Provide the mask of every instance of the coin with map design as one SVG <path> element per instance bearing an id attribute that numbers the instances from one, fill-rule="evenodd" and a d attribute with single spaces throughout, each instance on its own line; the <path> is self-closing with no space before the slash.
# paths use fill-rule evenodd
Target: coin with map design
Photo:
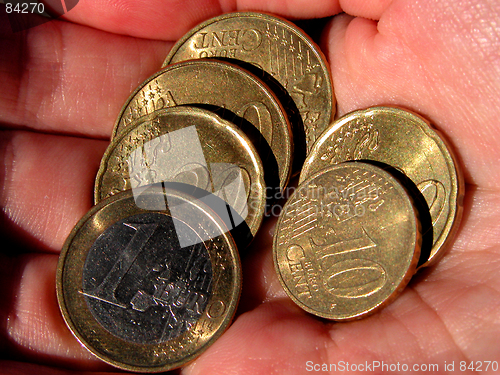
<path id="1" fill-rule="evenodd" d="M 229 209 L 232 216 L 232 226 L 237 227 L 243 219 L 254 236 L 262 221 L 266 204 L 266 183 L 264 178 L 265 172 L 260 157 L 250 141 L 238 127 L 208 110 L 187 106 L 178 106 L 158 110 L 137 120 L 112 141 L 104 154 L 96 177 L 94 193 L 95 203 L 118 192 L 130 189 L 139 190 L 151 184 L 166 182 L 177 182 L 189 184 L 213 194 L 224 200 L 229 205 L 222 207 L 222 211 Z"/>
<path id="2" fill-rule="evenodd" d="M 102 360 L 125 370 L 147 372 L 160 372 L 181 366 L 198 356 L 220 336 L 230 323 L 237 305 L 241 289 L 241 266 L 236 246 L 224 223 L 204 202 L 183 192 L 169 188 L 152 186 L 137 196 L 129 190 L 102 201 L 85 215 L 70 234 L 61 253 L 57 274 L 57 296 L 64 319 L 73 333 L 85 347 Z"/>
<path id="3" fill-rule="evenodd" d="M 441 133 L 431 126 L 429 122 L 417 114 L 400 108 L 388 107 L 374 107 L 352 112 L 333 122 L 318 140 L 305 161 L 300 177 L 300 182 L 330 165 L 352 160 L 368 160 L 386 164 L 399 170 L 412 181 L 420 193 L 430 215 L 429 228 L 424 228 L 426 237 L 430 234 L 429 249 L 425 249 L 425 254 L 430 254 L 419 267 L 425 267 L 433 264 L 443 256 L 458 229 L 463 210 L 464 183 L 461 169 L 451 147 Z"/>
<path id="4" fill-rule="evenodd" d="M 220 58 L 246 62 L 261 69 L 277 81 L 290 95 L 296 108 L 300 113 L 303 129 L 305 133 L 307 152 L 311 149 L 314 142 L 330 123 L 335 114 L 336 104 L 328 63 L 320 49 L 305 32 L 289 21 L 270 14 L 251 12 L 236 12 L 224 14 L 201 23 L 190 31 L 174 45 L 165 60 L 163 66 L 181 61 L 202 58 Z"/>
<path id="5" fill-rule="evenodd" d="M 130 96 L 119 115 L 113 130 L 112 139 L 131 127 L 134 122 L 159 110 L 175 106 L 187 105 L 201 107 L 214 111 L 223 118 L 237 125 L 247 136 L 253 144 L 270 173 L 265 176 L 268 181 L 268 186 L 277 187 L 283 189 L 287 184 L 290 177 L 293 157 L 293 144 L 290 126 L 285 110 L 276 96 L 262 80 L 248 71 L 231 63 L 207 59 L 176 63 L 164 68 L 147 79 Z"/>

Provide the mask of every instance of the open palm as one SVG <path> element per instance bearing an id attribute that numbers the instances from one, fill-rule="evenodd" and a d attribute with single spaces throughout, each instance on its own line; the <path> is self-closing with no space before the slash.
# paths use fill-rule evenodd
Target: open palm
<path id="1" fill-rule="evenodd" d="M 93 1 L 83 1 L 67 15 L 71 22 L 53 21 L 22 33 L 11 33 L 4 11 L 0 16 L 0 120 L 3 130 L 0 134 L 2 252 L 0 266 L 0 349 L 4 354 L 2 368 L 7 373 L 54 373 L 75 370 L 110 371 L 109 367 L 93 357 L 72 336 L 59 314 L 55 294 L 55 273 L 59 251 L 70 230 L 92 205 L 93 181 L 115 119 L 131 90 L 160 67 L 171 45 L 190 28 L 209 17 L 233 10 L 261 10 L 292 18 L 326 17 L 345 11 L 344 15 L 336 16 L 323 33 L 323 48 L 331 65 L 339 114 L 375 105 L 399 105 L 415 111 L 430 119 L 453 144 L 463 167 L 467 184 L 463 223 L 455 241 L 439 264 L 419 272 L 396 302 L 366 319 L 347 323 L 328 322 L 309 315 L 292 304 L 280 286 L 272 263 L 271 246 L 275 220 L 266 220 L 251 248 L 243 255 L 244 287 L 239 312 L 230 329 L 198 359 L 182 370 L 182 374 L 303 374 L 315 364 L 367 364 L 374 363 L 419 365 L 438 364 L 441 373 L 445 364 L 454 363 L 457 372 L 461 361 L 500 361 L 500 167 L 500 137 L 497 122 L 500 115 L 500 3 L 495 0 L 385 0 L 370 2 L 360 0 L 329 1 L 279 0 Z"/>

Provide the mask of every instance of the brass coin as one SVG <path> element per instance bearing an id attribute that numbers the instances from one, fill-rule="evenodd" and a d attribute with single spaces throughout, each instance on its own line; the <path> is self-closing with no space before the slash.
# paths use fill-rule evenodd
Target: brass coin
<path id="1" fill-rule="evenodd" d="M 147 191 L 135 199 L 132 191 L 124 192 L 103 201 L 89 211 L 74 228 L 63 247 L 58 266 L 56 287 L 58 300 L 63 317 L 73 333 L 84 346 L 103 361 L 125 370 L 145 372 L 165 371 L 181 366 L 198 356 L 218 338 L 229 325 L 237 305 L 241 288 L 241 267 L 236 246 L 223 224 L 202 202 L 176 190 L 159 188 Z M 165 209 L 146 209 L 145 206 L 158 206 L 161 201 Z"/>
<path id="2" fill-rule="evenodd" d="M 203 60 L 197 60 L 172 65 L 160 71 L 145 81 L 131 96 L 123 108 L 113 131 L 113 137 L 128 127 L 131 122 L 149 114 L 156 110 L 177 105 L 203 104 L 225 108 L 232 118 L 224 117 L 232 122 L 235 115 L 244 119 L 256 128 L 244 129 L 246 133 L 257 128 L 264 140 L 258 141 L 250 137 L 260 154 L 263 161 L 269 165 L 273 162 L 277 164 L 272 174 L 276 174 L 277 186 L 285 187 L 290 176 L 293 153 L 292 137 L 289 123 L 283 108 L 277 98 L 260 79 L 248 72 L 232 64 L 219 61 Z M 270 159 L 265 154 L 266 146 Z M 275 176 L 266 176 L 267 179 Z"/>
<path id="3" fill-rule="evenodd" d="M 300 176 L 300 182 L 329 165 L 351 160 L 371 160 L 385 163 L 402 171 L 419 189 L 428 205 L 432 222 L 432 246 L 429 259 L 421 266 L 427 266 L 434 263 L 441 257 L 458 227 L 463 211 L 462 205 L 464 190 L 463 177 L 452 151 L 440 133 L 431 127 L 428 121 L 413 113 L 402 109 L 386 107 L 375 107 L 348 114 L 334 122 L 320 138 L 307 158 Z"/>
<path id="4" fill-rule="evenodd" d="M 233 217 L 229 219 L 236 228 L 244 219 L 252 235 L 256 233 L 262 221 L 266 203 L 266 187 L 262 163 L 257 152 L 243 132 L 230 122 L 224 120 L 210 111 L 193 107 L 177 106 L 156 111 L 139 119 L 121 132 L 108 147 L 101 161 L 95 184 L 95 203 L 118 192 L 130 189 L 140 189 L 151 184 L 166 182 L 179 182 L 195 186 L 217 196 L 229 204 Z M 218 215 L 228 215 L 226 205 Z"/>
<path id="5" fill-rule="evenodd" d="M 236 12 L 222 15 L 208 20 L 192 29 L 180 40 L 175 44 L 164 62 L 164 66 L 179 61 L 201 58 L 223 58 L 244 61 L 259 67 L 276 79 L 288 92 L 300 113 L 305 131 L 307 152 L 311 149 L 314 142 L 330 123 L 335 113 L 335 98 L 328 64 L 320 49 L 304 32 L 291 22 L 273 15 L 251 12 Z"/>
<path id="6" fill-rule="evenodd" d="M 337 320 L 348 320 L 365 316 L 385 306 L 401 292 L 415 272 L 420 253 L 421 236 L 417 213 L 407 192 L 397 180 L 381 168 L 361 162 L 350 162 L 332 166 L 313 175 L 302 183 L 287 202 L 277 223 L 273 246 L 274 263 L 281 283 L 288 295 L 304 310 L 321 317 Z"/>

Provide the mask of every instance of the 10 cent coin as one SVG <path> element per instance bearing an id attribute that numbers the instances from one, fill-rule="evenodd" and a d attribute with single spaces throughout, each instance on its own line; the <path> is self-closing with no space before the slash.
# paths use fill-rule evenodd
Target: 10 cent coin
<path id="1" fill-rule="evenodd" d="M 352 112 L 337 120 L 322 134 L 306 159 L 300 178 L 301 182 L 313 174 L 330 165 L 352 160 L 371 160 L 389 165 L 402 171 L 416 186 L 427 203 L 432 222 L 433 242 L 428 261 L 423 266 L 432 264 L 441 257 L 449 241 L 457 230 L 462 214 L 462 205 L 464 190 L 463 178 L 452 150 L 439 132 L 431 127 L 428 121 L 410 111 L 389 107 L 376 107 Z"/>
<path id="2" fill-rule="evenodd" d="M 348 320 L 368 315 L 389 303 L 401 292 L 415 272 L 420 253 L 421 237 L 418 214 L 408 193 L 398 181 L 387 172 L 378 167 L 365 163 L 351 162 L 331 166 L 313 175 L 301 184 L 286 204 L 277 223 L 273 246 L 274 263 L 281 283 L 290 298 L 304 310 L 321 317 L 337 320 Z"/>

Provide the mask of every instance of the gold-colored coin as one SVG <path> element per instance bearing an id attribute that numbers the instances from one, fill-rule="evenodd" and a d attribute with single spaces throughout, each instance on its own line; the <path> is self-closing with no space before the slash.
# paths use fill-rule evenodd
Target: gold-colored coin
<path id="1" fill-rule="evenodd" d="M 307 152 L 311 149 L 314 142 L 330 123 L 335 113 L 335 98 L 328 64 L 320 49 L 305 33 L 292 23 L 286 20 L 272 15 L 252 12 L 236 12 L 222 15 L 208 20 L 189 31 L 172 49 L 165 60 L 164 65 L 185 60 L 201 58 L 223 58 L 244 61 L 260 68 L 269 74 L 287 90 L 301 116 L 306 138 Z"/>
<path id="2" fill-rule="evenodd" d="M 379 167 L 359 162 L 350 162 L 332 166 L 313 175 L 302 183 L 287 202 L 277 223 L 273 246 L 274 263 L 281 283 L 288 295 L 304 310 L 321 317 L 337 320 L 348 320 L 365 316 L 385 306 L 399 294 L 415 272 L 420 253 L 421 236 L 417 212 L 408 193 L 393 176 Z"/>
<path id="3" fill-rule="evenodd" d="M 430 219 L 432 223 L 432 237 L 430 255 L 428 259 L 422 266 L 429 266 L 441 257 L 458 227 L 463 211 L 462 205 L 464 190 L 463 177 L 452 151 L 438 131 L 432 128 L 428 121 L 413 113 L 402 109 L 386 107 L 374 107 L 348 114 L 334 122 L 317 141 L 307 158 L 300 176 L 300 182 L 329 165 L 351 160 L 371 160 L 387 164 L 400 170 L 414 183 L 423 196 L 430 211 Z"/>
<path id="4" fill-rule="evenodd" d="M 206 199 L 210 199 L 210 195 L 215 195 L 229 205 L 221 207 L 218 213 L 221 217 L 228 216 L 228 207 L 232 216 L 227 218 L 234 228 L 245 221 L 252 236 L 256 233 L 262 221 L 266 204 L 266 187 L 262 163 L 257 152 L 243 132 L 230 122 L 224 120 L 210 111 L 196 107 L 179 106 L 156 111 L 139 119 L 121 132 L 108 147 L 101 161 L 95 184 L 95 203 L 118 192 L 130 189 L 139 190 L 153 183 L 176 182 L 191 185 L 211 193 Z"/>
<path id="5" fill-rule="evenodd" d="M 131 96 L 123 108 L 113 131 L 113 137 L 128 127 L 133 121 L 162 108 L 180 105 L 193 105 L 202 104 L 226 109 L 221 115 L 241 127 L 253 142 L 266 166 L 268 186 L 285 187 L 290 176 L 293 153 L 292 136 L 289 123 L 283 108 L 277 98 L 260 79 L 243 69 L 225 62 L 209 60 L 197 60 L 172 65 L 165 68 L 146 80 Z M 250 134 L 253 130 L 263 139 L 258 139 Z M 244 128 L 249 122 L 252 126 Z M 239 119 L 244 119 L 243 124 Z"/>
<path id="6" fill-rule="evenodd" d="M 81 343 L 96 356 L 108 363 L 125 370 L 145 372 L 166 371 L 183 365 L 196 357 L 214 342 L 230 324 L 238 302 L 241 288 L 241 267 L 236 246 L 220 219 L 201 201 L 171 189 L 152 189 L 134 197 L 132 191 L 124 192 L 103 201 L 89 211 L 74 228 L 63 247 L 57 270 L 57 296 L 61 311 L 68 326 Z"/>

